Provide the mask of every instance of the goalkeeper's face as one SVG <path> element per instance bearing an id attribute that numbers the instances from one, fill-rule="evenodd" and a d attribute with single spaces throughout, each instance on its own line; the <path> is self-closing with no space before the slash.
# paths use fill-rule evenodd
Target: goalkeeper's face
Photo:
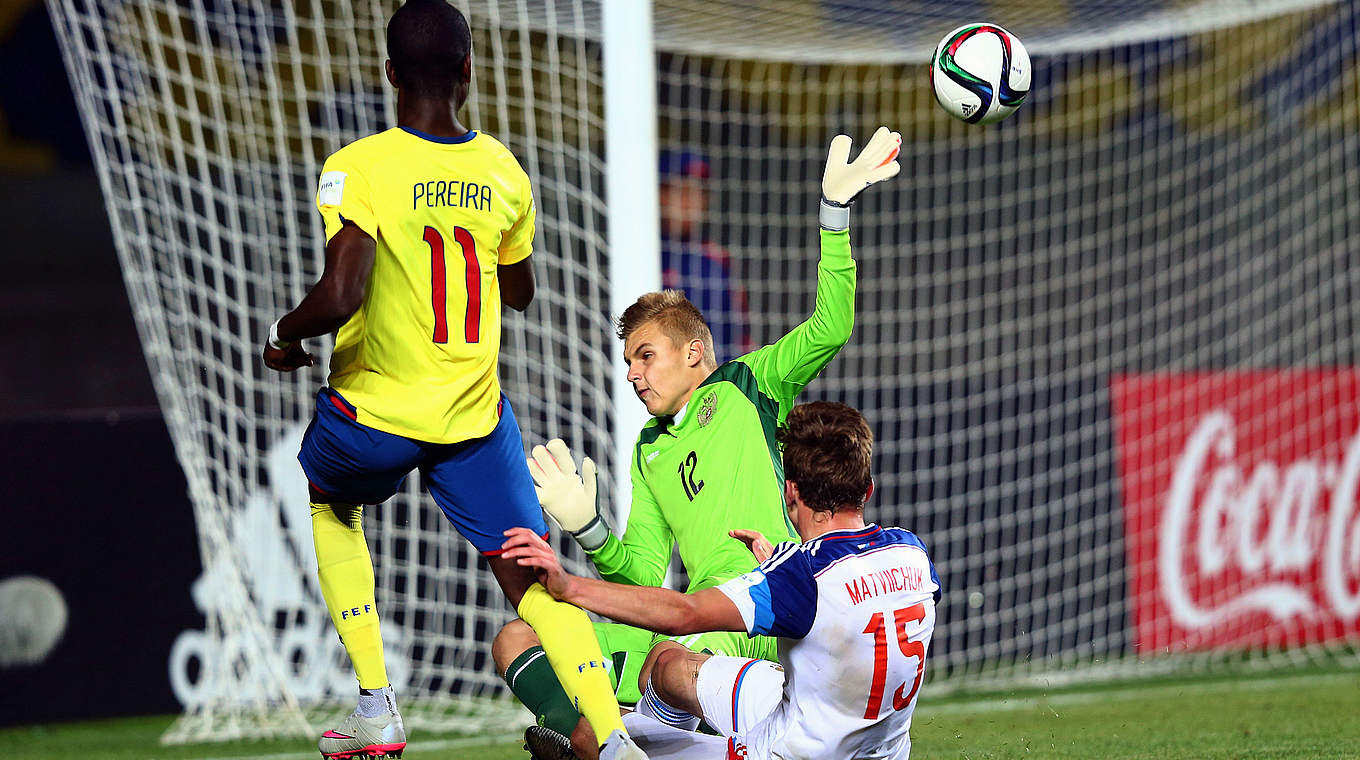
<path id="1" fill-rule="evenodd" d="M 662 331 L 655 322 L 646 322 L 632 332 L 625 343 L 624 357 L 628 364 L 628 380 L 652 416 L 674 415 L 688 400 L 693 391 L 710 372 L 703 365 L 703 341 L 698 338 L 679 344 Z"/>

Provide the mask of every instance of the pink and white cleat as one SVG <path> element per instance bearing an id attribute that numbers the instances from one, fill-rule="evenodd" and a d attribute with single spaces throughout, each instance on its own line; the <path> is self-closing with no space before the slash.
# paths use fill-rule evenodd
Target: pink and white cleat
<path id="1" fill-rule="evenodd" d="M 406 746 L 406 735 L 400 714 L 393 710 L 373 718 L 365 718 L 354 712 L 345 718 L 337 728 L 325 732 L 319 740 L 319 750 L 323 758 L 330 760 L 348 760 L 352 758 L 400 758 Z"/>

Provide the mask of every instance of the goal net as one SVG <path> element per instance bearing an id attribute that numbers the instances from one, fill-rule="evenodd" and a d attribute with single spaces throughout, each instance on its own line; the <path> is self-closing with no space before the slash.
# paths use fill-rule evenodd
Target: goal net
<path id="1" fill-rule="evenodd" d="M 734 313 L 713 316 L 745 325 L 756 345 L 775 339 L 811 311 L 817 240 L 811 225 L 826 142 L 839 131 L 863 140 L 881 123 L 903 132 L 902 176 L 857 203 L 852 231 L 860 271 L 856 334 L 807 395 L 845 401 L 865 410 L 878 439 L 872 520 L 911 527 L 930 545 L 945 591 L 931 657 L 935 688 L 1132 675 L 1181 668 L 1267 667 L 1352 658 L 1360 634 L 1360 526 L 1357 522 L 1360 268 L 1352 265 L 1360 234 L 1360 89 L 1355 5 L 1301 0 L 1125 3 L 1108 0 L 988 4 L 986 16 L 1024 39 L 1034 59 L 1034 90 L 1015 117 L 987 129 L 951 121 L 932 101 L 925 63 L 939 36 L 963 22 L 956 2 L 735 2 L 656 0 L 660 148 L 703 170 L 678 172 L 707 192 L 707 210 L 673 252 L 723 261 Z M 381 73 L 385 22 L 395 3 L 273 0 L 48 0 L 95 156 L 138 328 L 197 518 L 204 573 L 192 590 L 205 624 L 180 636 L 170 657 L 171 682 L 186 711 L 168 741 L 307 732 L 353 699 L 354 680 L 316 587 L 304 482 L 294 459 L 322 370 L 277 376 L 256 357 L 269 322 L 295 304 L 320 273 L 323 231 L 311 203 L 321 162 L 341 145 L 394 124 L 394 105 Z M 621 368 L 609 326 L 599 0 L 461 2 L 474 27 L 474 86 L 465 121 L 502 139 L 529 170 L 539 202 L 538 299 L 526 315 L 507 313 L 500 373 L 529 443 L 559 435 L 604 460 L 611 450 L 610 377 Z M 412 480 L 400 496 L 366 512 L 390 666 L 409 724 L 448 729 L 503 728 L 519 720 L 490 663 L 490 638 L 511 615 L 484 566 Z M 558 542 L 581 570 L 572 542 Z"/>
<path id="2" fill-rule="evenodd" d="M 1021 37 L 1033 54 L 1033 90 L 1017 115 L 989 129 L 953 121 L 934 103 L 925 65 L 940 36 L 964 22 L 954 3 L 915 4 L 904 19 L 899 2 L 782 4 L 761 11 L 715 3 L 700 17 L 680 2 L 658 5 L 661 141 L 706 156 L 712 203 L 699 238 L 723 244 L 745 291 L 756 344 L 775 339 L 811 311 L 815 254 L 806 226 L 826 142 L 839 131 L 864 139 L 881 123 L 903 133 L 902 175 L 857 202 L 852 227 L 860 280 L 855 335 L 807 395 L 845 401 L 863 409 L 877 437 L 876 484 L 868 517 L 910 527 L 923 537 L 941 574 L 944 597 L 930 658 L 935 689 L 1140 675 L 1179 669 L 1251 668 L 1354 660 L 1360 636 L 1360 432 L 1356 252 L 1360 234 L 1360 69 L 1356 3 L 1007 3 L 989 6 L 988 17 Z"/>

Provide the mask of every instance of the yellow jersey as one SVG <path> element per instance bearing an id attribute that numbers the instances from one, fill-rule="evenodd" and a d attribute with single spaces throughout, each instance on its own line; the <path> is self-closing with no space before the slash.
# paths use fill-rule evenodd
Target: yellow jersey
<path id="1" fill-rule="evenodd" d="M 501 308 L 497 266 L 521 261 L 531 254 L 535 227 L 535 206 L 527 174 L 504 144 L 475 130 L 460 138 L 440 138 L 400 126 L 359 140 L 330 155 L 323 168 L 316 199 L 329 241 L 348 220 L 376 240 L 376 255 L 362 306 L 337 332 L 328 383 L 357 409 L 357 421 L 372 428 L 426 442 L 451 443 L 488 435 L 497 424 L 500 389 L 497 373 Z"/>

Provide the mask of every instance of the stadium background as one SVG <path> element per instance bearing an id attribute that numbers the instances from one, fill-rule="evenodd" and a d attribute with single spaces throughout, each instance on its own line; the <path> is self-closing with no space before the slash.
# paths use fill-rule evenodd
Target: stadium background
<path id="1" fill-rule="evenodd" d="M 187 592 L 200 570 L 193 518 L 180 471 L 151 384 L 114 251 L 106 211 L 47 11 L 41 2 L 17 2 L 0 9 L 0 225 L 6 232 L 0 255 L 5 273 L 0 291 L 0 477 L 9 485 L 4 513 L 11 532 L 0 561 L 0 581 L 26 574 L 51 580 L 64 596 L 69 616 L 65 634 L 43 662 L 0 667 L 0 689 L 28 694 L 0 719 L 5 724 L 106 715 L 130 715 L 179 710 L 165 675 L 166 656 L 177 631 L 202 623 Z"/>
<path id="2" fill-rule="evenodd" d="M 1051 141 L 1077 146 L 1056 158 L 1092 166 L 1064 191 L 1038 199 L 1024 190 L 1048 168 L 1030 163 L 1018 141 L 978 142 L 933 158 L 967 167 L 1019 167 L 946 184 L 905 181 L 865 204 L 861 237 L 862 316 L 855 341 L 811 397 L 849 398 L 870 411 L 883 451 L 898 466 L 880 475 L 882 503 L 924 505 L 941 525 L 988 524 L 991 532 L 960 530 L 933 537 L 930 521 L 912 526 L 929 539 L 948 588 L 979 589 L 1025 614 L 958 626 L 948 633 L 958 646 L 990 647 L 999 659 L 1129 647 L 1116 458 L 1108 389 L 1113 374 L 1156 370 L 1355 365 L 1356 273 L 1353 263 L 1355 183 L 1335 181 L 1356 168 L 1355 5 L 1344 3 L 1274 32 L 1310 39 L 1230 95 L 1234 108 L 1205 112 L 1167 92 L 1252 55 L 1246 47 L 1188 39 L 1132 44 L 1088 59 L 1076 54 L 1038 60 L 1029 118 L 1042 121 Z M 45 666 L 0 671 L 4 683 L 47 683 L 83 672 L 89 699 L 32 699 L 15 722 L 83 715 L 175 710 L 169 690 L 138 689 L 133 697 L 118 685 L 163 671 L 170 639 L 198 624 L 187 589 L 200 570 L 184 486 L 157 413 L 74 108 L 58 94 L 69 89 L 40 5 L 30 4 L 0 28 L 7 71 L 4 86 L 6 228 L 19 231 L 8 251 L 3 412 L 18 534 L 49 538 L 25 542 L 0 562 L 0 578 L 19 572 L 49 575 L 65 592 L 73 614 L 67 634 Z M 791 93 L 786 123 L 763 117 L 768 105 L 721 84 L 735 76 L 710 58 L 661 56 L 661 114 L 695 116 L 662 140 L 712 146 L 714 209 L 708 235 L 729 245 L 750 293 L 757 340 L 774 337 L 809 308 L 810 286 L 784 283 L 791 263 L 807 256 L 799 211 L 807 206 L 807 188 L 792 180 L 817 162 L 826 104 L 814 90 Z M 865 67 L 858 75 L 885 88 L 884 113 L 916 115 L 900 126 L 908 143 L 928 145 L 942 128 L 924 87 L 896 90 L 891 83 L 921 75 L 917 66 Z M 1308 153 L 1334 156 L 1305 182 L 1293 173 L 1295 156 L 1269 150 L 1301 122 L 1329 124 L 1337 146 Z M 1148 174 L 1119 176 L 1101 172 L 1141 148 L 1129 135 L 1166 133 L 1177 148 Z M 1126 268 L 1106 260 L 1114 228 L 1147 254 Z M 1062 83 L 1070 71 L 1104 84 L 1094 96 L 1064 99 Z M 899 256 L 886 255 L 889 240 L 955 240 Z M 969 621 L 966 596 L 954 594 L 943 618 Z M 852 99 L 837 106 L 866 124 L 877 117 Z M 1050 256 L 1023 268 L 1007 266 L 1037 247 Z M 149 618 L 131 631 L 120 612 L 131 606 Z M 1051 288 L 1022 289 L 1059 271 L 1070 277 Z M 1033 567 L 1053 568 L 1025 584 L 1006 582 Z M 1132 352 L 1130 334 L 1167 334 Z M 818 82 L 818 73 L 794 68 L 776 76 Z M 1280 206 L 1291 210 L 1262 229 L 1258 216 Z M 1002 463 L 979 472 L 956 463 L 981 459 Z M 90 583 L 113 572 L 145 582 Z M 1232 298 L 1255 292 L 1250 305 L 1233 309 Z M 1090 593 L 1050 596 L 1049 590 L 1079 587 Z M 1156 216 L 1155 224 L 1130 230 L 1129 221 Z M 1326 93 L 1336 93 L 1345 107 L 1328 110 Z M 988 355 L 1023 358 L 988 364 Z M 1266 22 L 1246 38 L 1273 32 Z M 1053 627 L 1041 641 L 1028 632 Z"/>

